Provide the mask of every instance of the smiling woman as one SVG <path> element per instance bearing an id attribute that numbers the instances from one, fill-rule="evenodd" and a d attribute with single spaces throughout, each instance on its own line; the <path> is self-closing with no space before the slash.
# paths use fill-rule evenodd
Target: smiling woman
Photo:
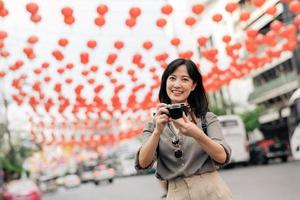
<path id="1" fill-rule="evenodd" d="M 217 171 L 220 167 L 228 163 L 231 153 L 231 149 L 225 141 L 221 129 L 220 123 L 214 114 L 208 111 L 208 102 L 202 81 L 202 77 L 196 66 L 191 60 L 181 59 L 176 59 L 169 64 L 163 73 L 159 95 L 160 104 L 157 105 L 157 110 L 153 120 L 146 124 L 143 133 L 143 143 L 136 156 L 136 170 L 143 170 L 148 169 L 157 160 L 157 164 L 156 177 L 162 181 L 166 181 L 168 186 L 167 193 L 167 199 L 189 199 L 193 200 L 200 199 L 215 199 L 230 200 L 232 197 L 230 190 L 219 175 Z M 180 118 L 171 116 L 169 107 L 179 107 L 189 108 L 186 110 L 182 109 Z"/>

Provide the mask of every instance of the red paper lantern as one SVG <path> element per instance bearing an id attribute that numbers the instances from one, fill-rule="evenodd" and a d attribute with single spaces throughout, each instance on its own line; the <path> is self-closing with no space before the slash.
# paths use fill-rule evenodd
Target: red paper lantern
<path id="1" fill-rule="evenodd" d="M 214 14 L 212 17 L 213 21 L 217 22 L 217 23 L 221 21 L 222 19 L 222 15 L 217 13 L 218 14 Z"/>
<path id="2" fill-rule="evenodd" d="M 256 7 L 261 7 L 265 2 L 265 0 L 252 0 L 253 5 Z"/>
<path id="3" fill-rule="evenodd" d="M 68 44 L 68 39 L 64 38 L 60 38 L 62 39 L 59 39 L 58 44 L 63 47 L 67 46 Z"/>
<path id="4" fill-rule="evenodd" d="M 242 11 L 240 15 L 240 20 L 243 21 L 247 21 L 250 17 L 250 12 L 248 11 Z"/>
<path id="5" fill-rule="evenodd" d="M 56 50 L 52 52 L 52 54 L 55 58 L 56 60 L 61 61 L 65 58 L 64 57 L 62 53 L 58 50 Z"/>
<path id="6" fill-rule="evenodd" d="M 36 14 L 38 12 L 39 6 L 35 3 L 31 2 L 31 3 L 26 4 L 26 10 L 32 14 Z"/>
<path id="7" fill-rule="evenodd" d="M 75 18 L 72 16 L 66 16 L 64 19 L 64 23 L 68 25 L 72 25 L 75 21 Z"/>
<path id="8" fill-rule="evenodd" d="M 41 21 L 41 16 L 37 14 L 35 14 L 31 15 L 31 18 L 30 18 L 32 22 L 37 23 Z"/>
<path id="9" fill-rule="evenodd" d="M 61 13 L 65 16 L 63 17 L 68 17 L 72 16 L 73 12 L 73 9 L 69 7 L 64 7 L 61 11 Z"/>
<path id="10" fill-rule="evenodd" d="M 296 0 L 293 0 L 293 1 L 289 3 L 289 8 L 291 12 L 292 10 L 292 12 L 297 14 L 298 13 L 300 12 L 300 2 Z"/>
<path id="11" fill-rule="evenodd" d="M 109 54 L 107 58 L 106 63 L 110 65 L 114 64 L 114 62 L 115 62 L 117 58 L 117 54 L 112 53 L 110 54 Z"/>
<path id="12" fill-rule="evenodd" d="M 251 38 L 257 37 L 255 36 L 259 33 L 255 30 L 253 29 L 249 29 L 245 32 L 247 32 L 247 36 Z"/>
<path id="13" fill-rule="evenodd" d="M 205 9 L 204 5 L 199 3 L 200 4 L 196 4 L 192 6 L 192 12 L 196 14 L 196 15 L 200 15 L 204 10 Z"/>
<path id="14" fill-rule="evenodd" d="M 135 26 L 136 24 L 136 19 L 134 18 L 130 18 L 126 20 L 125 23 L 129 28 L 131 28 Z"/>
<path id="15" fill-rule="evenodd" d="M 180 44 L 180 39 L 178 38 L 174 38 L 171 40 L 171 44 L 176 47 Z"/>
<path id="16" fill-rule="evenodd" d="M 100 27 L 104 25 L 106 21 L 105 20 L 104 16 L 101 15 L 97 17 L 94 21 L 95 24 Z"/>
<path id="17" fill-rule="evenodd" d="M 195 26 L 196 21 L 197 20 L 193 17 L 187 17 L 185 20 L 185 24 L 192 27 L 194 24 Z"/>
<path id="18" fill-rule="evenodd" d="M 226 36 L 223 36 L 222 40 L 224 41 L 222 42 L 229 43 L 231 41 L 231 37 L 229 35 L 225 35 Z"/>
<path id="19" fill-rule="evenodd" d="M 271 30 L 276 31 L 274 32 L 278 32 L 283 26 L 283 23 L 277 20 L 273 21 L 270 25 Z"/>
<path id="20" fill-rule="evenodd" d="M 131 9 L 130 7 L 129 13 L 132 19 L 133 18 L 138 18 L 136 17 L 140 16 L 141 12 L 141 9 L 138 7 L 132 7 Z"/>
<path id="21" fill-rule="evenodd" d="M 162 28 L 166 25 L 167 21 L 163 18 L 159 18 L 156 22 L 156 25 L 161 28 Z"/>
<path id="22" fill-rule="evenodd" d="M 35 44 L 38 40 L 38 37 L 36 36 L 30 36 L 27 40 L 27 42 L 31 44 Z"/>
<path id="23" fill-rule="evenodd" d="M 124 43 L 121 41 L 117 41 L 114 43 L 114 47 L 119 50 L 123 48 L 124 47 Z"/>
<path id="24" fill-rule="evenodd" d="M 108 6 L 104 4 L 100 4 L 97 8 L 97 13 L 99 13 L 99 15 L 105 15 L 108 11 Z"/>
<path id="25" fill-rule="evenodd" d="M 143 48 L 147 50 L 151 49 L 153 45 L 151 41 L 145 41 L 143 44 Z"/>
<path id="26" fill-rule="evenodd" d="M 7 32 L 5 31 L 0 31 L 0 40 L 2 40 L 6 38 L 7 36 Z"/>
<path id="27" fill-rule="evenodd" d="M 267 15 L 268 14 L 271 15 L 275 15 L 277 13 L 277 9 L 276 6 L 272 6 L 270 7 L 266 10 Z"/>
<path id="28" fill-rule="evenodd" d="M 205 37 L 199 37 L 197 40 L 197 41 L 200 47 L 201 46 L 205 46 L 207 41 L 207 38 Z"/>
<path id="29" fill-rule="evenodd" d="M 171 5 L 169 4 L 164 5 L 161 9 L 161 12 L 166 15 L 170 15 L 173 11 L 173 9 Z"/>
<path id="30" fill-rule="evenodd" d="M 294 19 L 294 24 L 298 26 L 299 28 L 300 24 L 300 15 L 297 15 Z M 0 36 L 0 38 L 1 38 L 1 37 Z"/>
<path id="31" fill-rule="evenodd" d="M 87 64 L 89 61 L 89 54 L 86 52 L 82 52 L 80 55 L 80 60 L 82 64 Z"/>
<path id="32" fill-rule="evenodd" d="M 225 7 L 225 10 L 230 13 L 232 13 L 238 8 L 238 4 L 233 2 L 229 2 L 231 3 L 227 3 Z"/>
<path id="33" fill-rule="evenodd" d="M 9 13 L 9 12 L 6 8 L 2 8 L 1 10 L 0 8 L 0 16 L 2 17 L 6 17 Z"/>
<path id="34" fill-rule="evenodd" d="M 97 46 L 97 42 L 94 40 L 90 40 L 87 42 L 87 46 L 92 49 L 93 49 Z"/>

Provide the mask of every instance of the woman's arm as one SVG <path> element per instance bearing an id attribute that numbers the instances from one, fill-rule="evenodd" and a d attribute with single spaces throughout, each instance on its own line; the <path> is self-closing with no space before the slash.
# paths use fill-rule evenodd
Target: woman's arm
<path id="1" fill-rule="evenodd" d="M 155 116 L 155 120 L 154 120 L 156 125 L 154 130 L 153 132 L 147 141 L 142 146 L 139 153 L 138 160 L 140 167 L 145 168 L 146 168 L 153 162 L 157 147 L 159 142 L 160 136 L 164 130 L 165 126 L 170 120 L 168 116 L 168 111 L 165 107 L 165 104 L 162 103 L 158 105 L 157 109 L 157 113 Z"/>
<path id="2" fill-rule="evenodd" d="M 222 164 L 226 162 L 227 156 L 226 152 L 223 146 L 220 144 L 216 142 L 207 136 L 202 130 L 197 127 L 196 128 L 193 132 L 193 137 L 203 149 L 203 150 L 207 152 L 210 157 L 217 162 Z"/>
<path id="3" fill-rule="evenodd" d="M 151 135 L 147 141 L 141 148 L 139 154 L 138 161 L 141 168 L 146 168 L 153 162 L 157 146 L 158 146 L 160 135 L 156 129 L 155 129 L 153 133 Z"/>

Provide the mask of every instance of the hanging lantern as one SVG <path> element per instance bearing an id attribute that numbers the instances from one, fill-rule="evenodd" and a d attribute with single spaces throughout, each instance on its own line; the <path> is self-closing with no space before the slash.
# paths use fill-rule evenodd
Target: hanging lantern
<path id="1" fill-rule="evenodd" d="M 30 44 L 34 44 L 38 41 L 38 37 L 36 36 L 30 36 L 27 40 L 28 43 Z"/>
<path id="2" fill-rule="evenodd" d="M 41 16 L 37 14 L 35 14 L 31 15 L 31 18 L 30 18 L 32 22 L 37 23 L 41 21 Z"/>
<path id="3" fill-rule="evenodd" d="M 161 12 L 166 15 L 170 15 L 173 11 L 173 9 L 171 5 L 169 4 L 164 5 L 161 9 Z"/>
<path id="4" fill-rule="evenodd" d="M 280 32 L 278 31 L 283 27 L 283 23 L 277 20 L 276 20 L 274 21 L 270 24 L 271 31 L 272 30 L 276 32 Z"/>
<path id="5" fill-rule="evenodd" d="M 105 15 L 108 11 L 108 6 L 104 4 L 100 4 L 97 8 L 97 13 L 100 15 Z"/>
<path id="6" fill-rule="evenodd" d="M 68 25 L 72 25 L 75 21 L 75 18 L 72 16 L 68 16 L 64 18 L 64 23 Z"/>
<path id="7" fill-rule="evenodd" d="M 151 41 L 145 41 L 143 44 L 143 48 L 147 50 L 151 49 L 153 45 Z"/>
<path id="8" fill-rule="evenodd" d="M 242 11 L 240 15 L 240 20 L 243 21 L 247 21 L 250 17 L 250 12 L 248 11 Z"/>
<path id="9" fill-rule="evenodd" d="M 196 21 L 197 20 L 193 17 L 187 17 L 185 20 L 185 24 L 191 27 L 195 25 Z"/>
<path id="10" fill-rule="evenodd" d="M 125 23 L 129 28 L 131 28 L 135 26 L 136 24 L 136 19 L 134 18 L 130 18 L 126 20 Z"/>
<path id="11" fill-rule="evenodd" d="M 174 46 L 177 47 L 180 43 L 180 39 L 178 38 L 173 38 L 170 43 Z"/>
<path id="12" fill-rule="evenodd" d="M 73 9 L 70 7 L 64 7 L 61 11 L 62 15 L 64 15 L 64 17 L 69 17 L 73 15 Z"/>
<path id="13" fill-rule="evenodd" d="M 36 3 L 31 2 L 31 3 L 26 4 L 26 10 L 33 15 L 34 13 L 35 15 L 38 11 L 39 7 Z"/>
<path id="14" fill-rule="evenodd" d="M 97 45 L 97 42 L 94 40 L 89 40 L 87 43 L 87 47 L 92 48 L 90 49 L 94 49 Z"/>
<path id="15" fill-rule="evenodd" d="M 199 3 L 200 4 L 194 4 L 192 7 L 192 12 L 196 14 L 196 15 L 200 15 L 204 10 L 205 9 L 204 5 Z"/>
<path id="16" fill-rule="evenodd" d="M 80 60 L 82 64 L 87 64 L 89 61 L 89 54 L 86 52 L 82 52 L 80 55 Z"/>
<path id="17" fill-rule="evenodd" d="M 266 10 L 266 13 L 273 16 L 277 13 L 277 9 L 275 5 L 270 7 Z"/>
<path id="18" fill-rule="evenodd" d="M 68 44 L 68 39 L 64 38 L 60 38 L 62 39 L 59 39 L 58 44 L 63 47 L 67 46 Z"/>
<path id="19" fill-rule="evenodd" d="M 216 21 L 214 22 L 219 23 L 222 19 L 222 15 L 218 13 L 216 15 L 215 13 L 212 17 L 213 21 Z"/>
<path id="20" fill-rule="evenodd" d="M 163 18 L 160 18 L 156 21 L 156 25 L 160 28 L 162 28 L 166 25 L 167 21 Z"/>
<path id="21" fill-rule="evenodd" d="M 205 46 L 207 41 L 207 38 L 205 37 L 199 37 L 197 40 L 197 41 L 200 47 L 201 46 Z"/>
<path id="22" fill-rule="evenodd" d="M 293 1 L 289 3 L 289 7 L 290 11 L 296 14 L 298 14 L 300 11 L 300 2 L 296 0 L 293 0 Z"/>
<path id="23" fill-rule="evenodd" d="M 123 48 L 124 47 L 124 43 L 121 41 L 119 40 L 114 43 L 114 47 L 119 50 Z"/>
<path id="24" fill-rule="evenodd" d="M 252 0 L 253 5 L 258 8 L 262 6 L 263 6 L 263 5 L 265 2 L 265 0 Z"/>
<path id="25" fill-rule="evenodd" d="M 101 15 L 99 16 L 96 18 L 95 17 L 94 23 L 98 26 L 100 27 L 104 25 L 106 21 L 105 20 L 104 16 Z"/>
<path id="26" fill-rule="evenodd" d="M 229 43 L 231 41 L 231 37 L 229 35 L 225 35 L 225 37 L 224 35 L 222 39 L 224 43 Z"/>
<path id="27" fill-rule="evenodd" d="M 140 16 L 141 12 L 141 9 L 138 7 L 132 7 L 131 9 L 130 7 L 129 13 L 132 19 L 133 18 L 138 18 L 136 17 Z"/>
<path id="28" fill-rule="evenodd" d="M 117 54 L 112 53 L 110 54 L 109 54 L 107 58 L 106 63 L 110 65 L 114 64 L 114 62 L 115 62 L 117 58 Z"/>
<path id="29" fill-rule="evenodd" d="M 227 12 L 231 14 L 238 8 L 238 4 L 234 2 L 230 2 L 226 4 L 225 9 Z"/>

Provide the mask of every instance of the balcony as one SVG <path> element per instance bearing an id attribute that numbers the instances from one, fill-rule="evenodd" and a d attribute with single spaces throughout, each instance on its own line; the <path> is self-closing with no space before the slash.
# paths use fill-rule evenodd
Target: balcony
<path id="1" fill-rule="evenodd" d="M 295 89 L 300 86 L 299 85 L 299 78 L 296 72 L 292 73 L 284 74 L 278 78 L 268 82 L 261 86 L 257 88 L 255 88 L 253 92 L 249 94 L 248 101 L 253 104 L 257 104 L 286 93 Z"/>

